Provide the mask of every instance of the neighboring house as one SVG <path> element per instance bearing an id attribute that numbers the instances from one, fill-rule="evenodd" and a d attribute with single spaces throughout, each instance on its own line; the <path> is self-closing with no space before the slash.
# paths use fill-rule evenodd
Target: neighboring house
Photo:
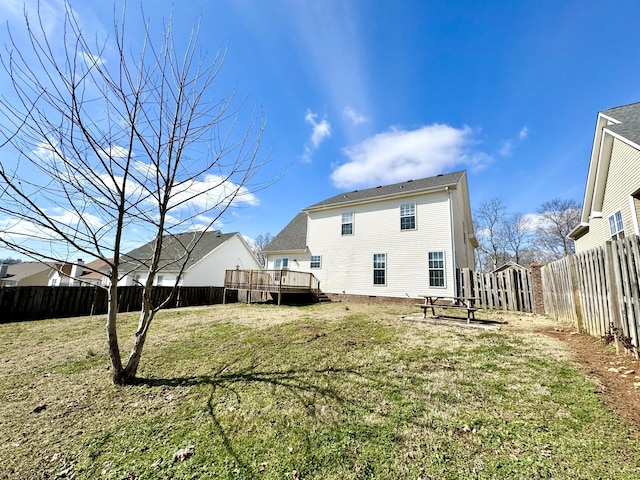
<path id="1" fill-rule="evenodd" d="M 46 286 L 48 283 L 48 277 L 53 268 L 53 264 L 41 263 L 43 262 L 22 262 L 14 264 L 0 266 L 0 286 L 4 287 L 27 286 Z"/>
<path id="2" fill-rule="evenodd" d="M 580 223 L 569 235 L 575 242 L 576 252 L 584 251 L 603 244 L 608 240 L 620 238 L 626 235 L 639 234 L 640 198 L 640 102 L 634 104 L 613 108 L 598 113 L 594 139 L 588 173 Z"/>
<path id="3" fill-rule="evenodd" d="M 238 269 L 257 270 L 262 268 L 253 252 L 239 233 L 230 233 L 224 234 L 218 230 L 208 232 L 190 232 L 164 237 L 160 263 L 160 270 L 156 276 L 154 284 L 162 286 L 173 286 L 182 266 L 186 260 L 186 266 L 179 284 L 183 286 L 224 286 L 225 269 Z M 137 285 L 146 281 L 150 262 L 154 249 L 154 242 L 152 241 L 122 256 L 121 270 L 124 276 L 120 281 L 118 285 Z M 192 251 L 190 258 L 186 259 L 186 253 L 189 246 L 197 239 L 199 235 L 203 236 Z"/>
<path id="4" fill-rule="evenodd" d="M 324 293 L 396 297 L 417 297 L 421 295 L 455 296 L 456 292 L 455 268 L 473 268 L 475 262 L 474 249 L 478 245 L 473 230 L 466 172 L 460 171 L 423 179 L 340 194 L 305 208 L 281 231 L 265 249 L 268 269 L 287 269 L 313 273 L 320 281 L 320 288 Z"/>
<path id="5" fill-rule="evenodd" d="M 75 263 L 61 263 L 55 264 L 54 268 L 50 271 L 48 278 L 48 286 L 77 286 L 108 285 L 109 281 L 108 276 L 104 273 L 98 271 L 106 268 L 106 263 L 102 260 L 98 259 L 85 264 L 82 259 L 78 259 Z"/>
<path id="6" fill-rule="evenodd" d="M 508 270 L 528 270 L 527 268 L 513 261 L 508 261 L 499 267 L 490 272 L 491 273 L 497 273 L 502 272 Z"/>

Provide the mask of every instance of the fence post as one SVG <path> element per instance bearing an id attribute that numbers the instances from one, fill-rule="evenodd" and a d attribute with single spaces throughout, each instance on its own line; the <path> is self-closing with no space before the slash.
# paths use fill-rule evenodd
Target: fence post
<path id="1" fill-rule="evenodd" d="M 620 298 L 617 279 L 618 277 L 619 266 L 614 255 L 612 242 L 608 240 L 605 244 L 605 274 L 607 281 L 609 302 L 608 303 L 611 322 L 616 329 L 621 329 L 622 327 L 620 307 Z M 617 334 L 614 332 L 616 351 L 618 354 L 620 347 Z"/>
<path id="2" fill-rule="evenodd" d="M 576 265 L 576 259 L 575 255 L 572 255 L 568 257 L 569 259 L 569 265 L 571 285 L 572 295 L 576 317 L 576 325 L 577 331 L 582 333 L 584 330 L 582 308 L 580 297 L 578 282 L 578 277 Z"/>

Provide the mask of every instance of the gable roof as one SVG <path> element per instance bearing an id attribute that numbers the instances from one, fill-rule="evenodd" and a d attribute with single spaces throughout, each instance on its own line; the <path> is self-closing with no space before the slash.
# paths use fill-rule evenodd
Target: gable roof
<path id="1" fill-rule="evenodd" d="M 306 212 L 300 212 L 286 225 L 282 231 L 278 233 L 268 245 L 264 248 L 264 252 L 306 250 L 307 229 L 307 218 L 308 216 Z"/>
<path id="2" fill-rule="evenodd" d="M 232 237 L 239 234 L 237 232 L 224 234 L 219 231 L 208 231 L 206 232 L 187 232 L 174 235 L 167 235 L 163 237 L 163 246 L 159 265 L 159 269 L 170 269 L 174 266 L 177 271 L 181 266 L 187 250 L 194 242 L 198 241 L 185 266 L 185 271 L 190 268 L 213 250 L 219 247 Z M 154 250 L 155 241 L 151 241 L 133 250 L 122 256 L 122 268 L 131 271 L 149 266 Z M 198 240 L 199 235 L 203 236 Z"/>
<path id="3" fill-rule="evenodd" d="M 305 211 L 310 211 L 319 209 L 335 207 L 349 204 L 383 199 L 389 197 L 401 196 L 427 192 L 431 190 L 436 190 L 457 185 L 465 174 L 465 171 L 454 172 L 416 180 L 410 180 L 400 183 L 343 193 L 334 196 L 303 209 Z"/>
<path id="4" fill-rule="evenodd" d="M 588 232 L 590 218 L 601 216 L 605 190 L 611 158 L 613 142 L 614 137 L 639 150 L 640 150 L 640 102 L 628 105 L 612 108 L 598 113 L 587 179 L 580 223 L 569 233 L 569 237 L 576 240 Z"/>
<path id="5" fill-rule="evenodd" d="M 615 133 L 636 144 L 640 145 L 640 103 L 635 103 L 633 104 L 612 108 L 602 112 L 602 115 L 608 117 L 617 123 L 612 124 L 607 127 L 611 132 Z"/>
<path id="6" fill-rule="evenodd" d="M 33 275 L 35 275 L 44 271 L 50 270 L 54 267 L 52 263 L 46 263 L 35 261 L 28 261 L 7 265 L 6 277 L 0 278 L 0 280 L 9 280 L 18 282 Z"/>

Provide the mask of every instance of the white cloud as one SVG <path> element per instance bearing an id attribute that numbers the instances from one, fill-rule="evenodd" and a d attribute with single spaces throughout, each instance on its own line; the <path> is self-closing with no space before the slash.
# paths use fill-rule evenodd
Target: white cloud
<path id="1" fill-rule="evenodd" d="M 528 134 L 528 129 L 525 125 L 519 132 L 516 139 L 511 139 L 503 141 L 498 151 L 498 154 L 503 157 L 509 157 L 513 154 L 513 150 L 521 144 L 523 140 L 527 138 Z"/>
<path id="2" fill-rule="evenodd" d="M 527 138 L 528 134 L 528 129 L 525 125 L 520 131 L 518 136 L 520 140 Z"/>
<path id="3" fill-rule="evenodd" d="M 325 119 L 318 121 L 318 115 L 307 109 L 305 116 L 305 122 L 312 126 L 312 132 L 309 141 L 305 144 L 303 153 L 301 156 L 301 160 L 305 162 L 310 162 L 314 152 L 323 140 L 331 136 L 331 124 Z"/>
<path id="4" fill-rule="evenodd" d="M 359 125 L 359 124 L 367 122 L 368 118 L 356 111 L 352 107 L 346 106 L 343 112 L 346 117 L 355 125 Z"/>
<path id="5" fill-rule="evenodd" d="M 349 188 L 391 183 L 426 177 L 449 171 L 455 168 L 478 167 L 492 159 L 487 155 L 470 149 L 476 142 L 473 137 L 473 130 L 468 127 L 459 129 L 443 124 L 433 124 L 413 130 L 402 130 L 394 128 L 367 139 L 359 144 L 344 149 L 345 155 L 349 158 L 348 162 L 336 168 L 331 177 L 334 185 L 340 188 Z"/>
<path id="6" fill-rule="evenodd" d="M 313 127 L 312 133 L 310 141 L 314 149 L 318 147 L 323 140 L 331 135 L 331 127 L 328 121 L 325 118 L 318 122 L 317 119 L 318 115 L 307 110 L 305 117 L 305 122 L 309 124 Z"/>
<path id="7" fill-rule="evenodd" d="M 195 180 L 174 188 L 172 198 L 171 206 L 182 209 L 187 208 L 198 211 L 207 211 L 211 209 L 215 210 L 218 205 L 222 206 L 230 202 L 232 206 L 238 206 L 242 205 L 251 206 L 255 206 L 259 204 L 258 198 L 245 187 L 237 184 L 228 179 L 215 175 L 207 175 L 201 180 Z"/>

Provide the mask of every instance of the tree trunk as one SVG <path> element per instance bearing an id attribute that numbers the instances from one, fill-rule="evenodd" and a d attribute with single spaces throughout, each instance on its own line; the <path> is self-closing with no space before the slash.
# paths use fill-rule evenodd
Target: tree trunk
<path id="1" fill-rule="evenodd" d="M 116 323 L 118 310 L 117 287 L 117 282 L 112 281 L 108 291 L 108 306 L 106 330 L 107 330 L 108 343 L 113 382 L 116 384 L 122 384 L 120 379 L 123 371 L 117 335 L 117 330 Z"/>

